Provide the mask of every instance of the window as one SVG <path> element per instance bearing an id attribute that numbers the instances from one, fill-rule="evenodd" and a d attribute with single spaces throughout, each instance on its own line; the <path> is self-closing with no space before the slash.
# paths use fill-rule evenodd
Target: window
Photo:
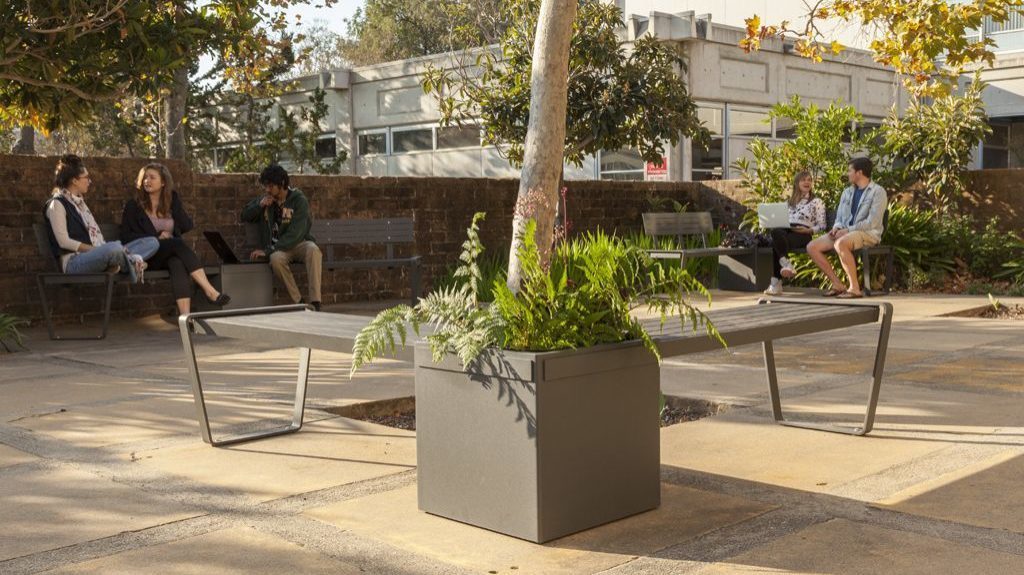
<path id="1" fill-rule="evenodd" d="M 599 157 L 600 179 L 607 180 L 644 180 L 644 173 L 645 163 L 638 150 L 629 148 L 615 150 L 602 150 Z"/>
<path id="2" fill-rule="evenodd" d="M 982 152 L 982 169 L 1004 169 L 1008 167 L 1009 154 L 1010 126 L 1007 124 L 991 123 L 992 132 L 984 141 Z"/>
<path id="3" fill-rule="evenodd" d="M 473 147 L 480 147 L 480 126 L 473 124 L 469 124 L 460 126 L 437 127 L 437 149 L 447 149 Z"/>
<path id="4" fill-rule="evenodd" d="M 315 145 L 315 149 L 316 157 L 322 159 L 332 159 L 337 157 L 337 143 L 335 138 L 332 134 L 330 137 L 318 139 Z"/>
<path id="5" fill-rule="evenodd" d="M 728 115 L 730 136 L 754 136 L 771 137 L 772 133 L 772 129 L 769 115 L 765 112 L 758 112 L 730 109 Z"/>
<path id="6" fill-rule="evenodd" d="M 697 116 L 704 127 L 710 131 L 712 135 L 721 136 L 723 133 L 723 110 L 719 108 L 707 107 L 702 106 L 697 108 Z"/>
<path id="7" fill-rule="evenodd" d="M 362 133 L 358 135 L 358 152 L 360 156 L 380 154 L 387 154 L 387 134 L 386 130 Z"/>
<path id="8" fill-rule="evenodd" d="M 433 132 L 432 126 L 425 128 L 414 128 L 392 129 L 392 147 L 391 149 L 393 154 L 419 151 L 430 151 L 434 149 Z"/>
<path id="9" fill-rule="evenodd" d="M 775 138 L 782 139 L 796 139 L 796 127 L 795 122 L 793 119 L 785 117 L 778 117 L 774 119 L 775 125 Z"/>
<path id="10" fill-rule="evenodd" d="M 696 143 L 691 145 L 692 163 L 692 180 L 697 181 L 717 179 L 721 179 L 723 174 L 723 138 L 713 138 L 708 143 L 708 149 L 706 150 L 700 145 Z"/>

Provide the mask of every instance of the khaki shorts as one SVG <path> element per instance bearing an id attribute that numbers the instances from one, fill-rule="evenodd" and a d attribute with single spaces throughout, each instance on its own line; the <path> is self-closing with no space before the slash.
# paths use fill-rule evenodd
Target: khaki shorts
<path id="1" fill-rule="evenodd" d="M 841 239 L 855 251 L 867 247 L 873 247 L 879 243 L 874 237 L 867 233 L 862 231 L 852 231 L 844 235 Z"/>

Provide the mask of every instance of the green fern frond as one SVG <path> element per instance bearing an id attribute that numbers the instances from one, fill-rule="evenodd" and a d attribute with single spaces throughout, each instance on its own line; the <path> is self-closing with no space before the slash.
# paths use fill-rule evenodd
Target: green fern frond
<path id="1" fill-rule="evenodd" d="M 350 379 L 359 368 L 386 352 L 396 355 L 398 342 L 404 349 L 407 339 L 407 325 L 411 325 L 415 333 L 419 334 L 420 319 L 417 310 L 407 305 L 401 305 L 381 311 L 364 329 L 358 333 L 353 344 L 352 363 L 349 374 Z"/>

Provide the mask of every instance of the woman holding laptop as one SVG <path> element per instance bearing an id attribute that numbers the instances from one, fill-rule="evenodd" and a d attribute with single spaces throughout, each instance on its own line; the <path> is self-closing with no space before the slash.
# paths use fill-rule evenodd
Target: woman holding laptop
<path id="1" fill-rule="evenodd" d="M 764 293 L 768 295 L 779 295 L 783 293 L 781 278 L 791 278 L 795 273 L 788 256 L 791 250 L 805 247 L 812 240 L 813 234 L 823 232 L 826 227 L 826 214 L 824 202 L 813 194 L 814 179 L 810 172 L 802 171 L 794 177 L 792 193 L 788 200 L 789 228 L 778 228 L 770 230 L 773 242 L 773 273 L 769 286 Z"/>

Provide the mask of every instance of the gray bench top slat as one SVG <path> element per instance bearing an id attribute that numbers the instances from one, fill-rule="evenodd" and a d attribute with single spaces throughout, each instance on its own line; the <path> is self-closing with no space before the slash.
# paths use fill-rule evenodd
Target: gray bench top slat
<path id="1" fill-rule="evenodd" d="M 874 322 L 879 319 L 879 308 L 869 306 L 851 306 L 800 304 L 788 304 L 781 301 L 768 304 L 723 310 L 715 310 L 706 314 L 730 347 L 838 329 Z M 678 321 L 667 321 L 663 329 L 659 327 L 659 319 L 651 319 L 643 322 L 657 344 L 664 357 L 709 351 L 721 348 L 720 344 L 707 336 L 703 329 L 691 330 L 688 325 L 684 329 Z"/>
<path id="2" fill-rule="evenodd" d="M 222 337 L 254 340 L 282 347 L 304 347 L 346 353 L 351 352 L 355 337 L 373 318 L 367 316 L 305 311 L 286 312 L 211 318 L 196 318 L 196 323 L 208 333 Z M 413 362 L 413 343 L 417 336 L 410 330 L 407 344 L 404 349 L 397 349 L 397 359 Z"/>
<path id="3" fill-rule="evenodd" d="M 729 346 L 737 346 L 871 323 L 879 320 L 879 309 L 873 306 L 792 304 L 777 301 L 769 304 L 711 311 L 707 315 Z M 306 347 L 346 353 L 351 352 L 355 337 L 370 321 L 371 317 L 306 311 L 290 311 L 275 313 L 194 319 L 204 331 L 222 337 L 254 340 L 283 347 Z M 643 322 L 655 341 L 664 357 L 709 351 L 722 348 L 719 343 L 706 335 L 703 329 L 691 330 L 688 323 L 684 328 L 676 318 L 669 318 L 662 329 L 656 317 Z M 410 329 L 405 348 L 397 350 L 396 359 L 413 361 L 413 344 L 417 337 Z"/>

